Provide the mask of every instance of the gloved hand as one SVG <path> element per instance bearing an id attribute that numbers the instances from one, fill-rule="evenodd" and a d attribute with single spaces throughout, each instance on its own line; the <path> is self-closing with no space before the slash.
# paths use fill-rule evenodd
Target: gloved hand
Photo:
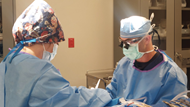
<path id="1" fill-rule="evenodd" d="M 113 99 L 104 107 L 114 107 L 114 105 L 119 105 L 120 103 L 119 99 L 122 97 L 118 97 L 118 98 Z"/>

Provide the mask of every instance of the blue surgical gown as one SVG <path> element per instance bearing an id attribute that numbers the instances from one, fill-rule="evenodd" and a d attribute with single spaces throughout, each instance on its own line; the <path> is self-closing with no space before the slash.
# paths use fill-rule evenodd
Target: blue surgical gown
<path id="1" fill-rule="evenodd" d="M 133 61 L 127 58 L 128 57 L 123 57 L 119 62 L 114 72 L 113 77 L 111 82 L 106 88 L 113 98 L 119 97 L 123 97 L 127 100 L 128 99 L 135 99 L 145 97 L 147 98 L 146 104 L 153 105 L 159 103 L 161 103 L 164 99 L 165 101 L 169 101 L 172 99 L 178 94 L 182 92 L 187 90 L 187 79 L 186 75 L 176 64 L 172 59 L 161 53 L 163 57 L 163 61 L 161 62 L 156 66 L 150 70 L 148 71 L 142 71 L 134 67 L 134 59 Z"/>
<path id="2" fill-rule="evenodd" d="M 0 67 L 0 72 L 5 72 L 5 83 L 0 82 L 1 87 L 3 83 L 4 84 L 5 94 L 4 92 L 5 106 L 8 107 L 102 107 L 108 103 L 111 99 L 110 95 L 109 94 L 106 90 L 102 89 L 88 89 L 84 87 L 78 87 L 80 88 L 70 86 L 69 82 L 62 77 L 60 73 L 51 63 L 44 60 L 39 59 L 36 57 L 31 55 L 19 53 L 16 57 L 15 56 L 10 64 L 9 62 L 10 58 L 13 54 L 9 55 L 5 62 L 5 69 L 1 68 Z"/>

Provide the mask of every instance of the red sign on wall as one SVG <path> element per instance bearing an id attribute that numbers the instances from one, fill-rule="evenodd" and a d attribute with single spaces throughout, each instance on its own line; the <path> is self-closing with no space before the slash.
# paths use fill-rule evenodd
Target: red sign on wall
<path id="1" fill-rule="evenodd" d="M 74 48 L 74 38 L 68 38 L 68 47 L 70 48 Z"/>

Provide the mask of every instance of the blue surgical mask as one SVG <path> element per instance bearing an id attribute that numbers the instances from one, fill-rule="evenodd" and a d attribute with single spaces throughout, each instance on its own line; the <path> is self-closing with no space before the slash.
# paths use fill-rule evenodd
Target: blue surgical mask
<path id="1" fill-rule="evenodd" d="M 139 49 L 138 44 L 141 42 L 142 38 L 138 43 L 134 44 L 131 44 L 128 49 L 127 49 L 123 47 L 123 54 L 129 58 L 129 59 L 133 60 L 141 58 L 145 53 L 149 53 L 155 50 L 153 48 L 152 50 L 145 52 L 139 52 Z"/>
<path id="2" fill-rule="evenodd" d="M 54 43 L 53 52 L 51 53 L 45 50 L 45 47 L 43 43 L 44 52 L 43 50 L 43 55 L 42 59 L 50 61 L 53 59 L 54 59 L 55 55 L 57 54 L 57 50 L 58 46 L 59 45 L 55 44 Z"/>

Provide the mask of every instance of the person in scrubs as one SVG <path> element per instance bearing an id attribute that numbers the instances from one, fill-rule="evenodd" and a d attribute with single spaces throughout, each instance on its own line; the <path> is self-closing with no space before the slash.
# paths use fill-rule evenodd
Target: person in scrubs
<path id="1" fill-rule="evenodd" d="M 84 87 L 80 86 L 79 88 L 70 86 L 70 84 L 67 80 L 62 77 L 60 73 L 50 61 L 55 57 L 59 43 L 65 40 L 63 32 L 60 23 L 53 10 L 44 0 L 35 0 L 18 18 L 15 23 L 12 30 L 14 39 L 17 45 L 13 48 L 1 63 L 0 66 L 1 81 L 0 84 L 1 89 L 0 95 L 1 107 L 64 107 L 102 107 L 111 101 L 111 97 L 107 91 L 103 89 L 88 89 Z"/>
<path id="2" fill-rule="evenodd" d="M 147 99 L 146 104 L 152 105 L 160 103 L 164 100 L 169 101 L 174 98 L 178 94 L 187 90 L 187 79 L 186 75 L 177 65 L 177 64 L 162 51 L 152 44 L 152 37 L 154 24 L 150 25 L 153 18 L 152 16 L 150 20 L 140 16 L 131 16 L 131 17 L 120 20 L 120 42 L 121 42 L 120 46 L 122 47 L 124 56 L 119 62 L 113 74 L 113 77 L 111 82 L 106 88 L 112 97 L 112 98 L 123 97 L 127 100 L 132 99 L 136 99 L 144 97 L 148 98 Z"/>

